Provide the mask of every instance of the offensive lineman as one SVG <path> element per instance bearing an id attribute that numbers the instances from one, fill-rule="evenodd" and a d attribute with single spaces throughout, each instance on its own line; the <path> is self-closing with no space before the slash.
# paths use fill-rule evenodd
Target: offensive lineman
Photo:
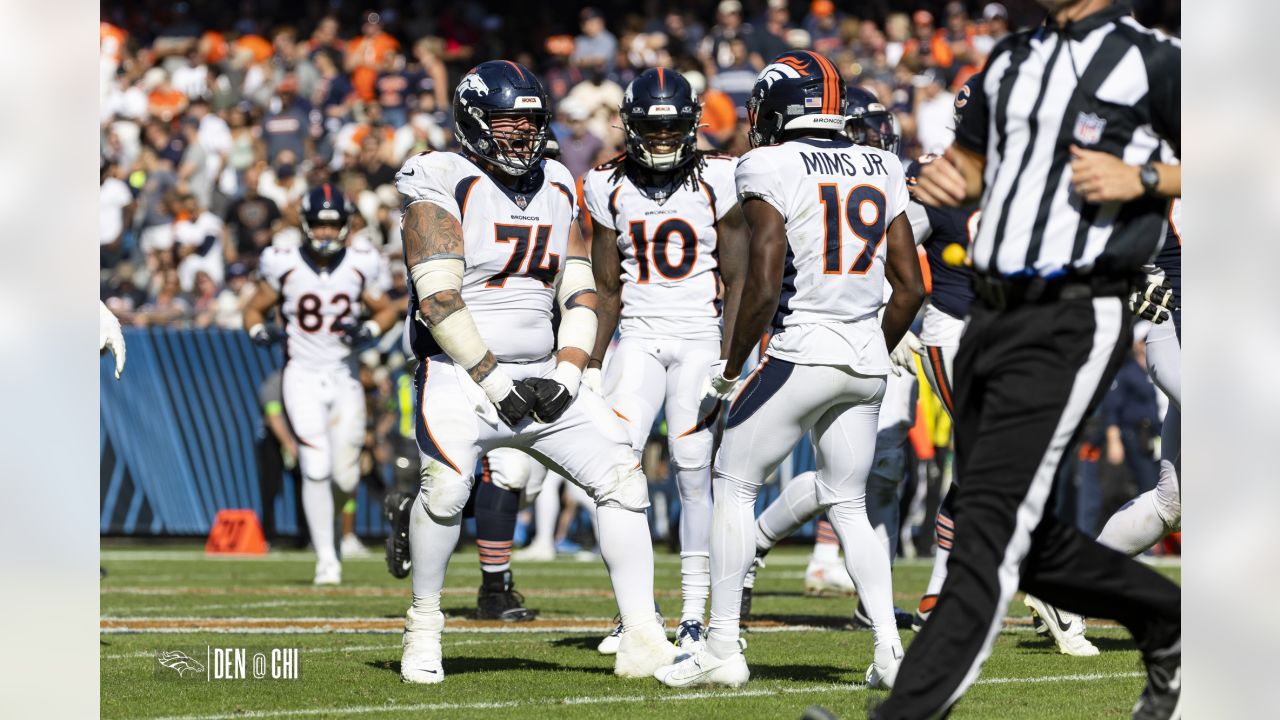
<path id="1" fill-rule="evenodd" d="M 596 295 L 586 244 L 576 223 L 577 207 L 573 179 L 561 163 L 542 159 L 547 139 L 548 99 L 540 81 L 524 66 L 508 61 L 489 61 L 472 68 L 455 88 L 453 106 L 458 136 L 466 153 L 427 152 L 409 158 L 397 175 L 397 188 L 405 197 L 402 234 L 411 283 L 411 347 L 421 361 L 416 375 L 417 434 L 422 460 L 422 489 L 412 507 L 409 534 L 414 599 L 406 615 L 401 678 L 410 683 L 443 682 L 440 596 L 449 557 L 459 538 L 461 512 L 469 495 L 477 456 L 498 447 L 517 447 L 553 464 L 585 488 L 598 505 L 601 550 L 607 565 L 624 626 L 614 672 L 627 677 L 646 676 L 675 655 L 653 613 L 653 554 L 646 517 L 647 487 L 618 421 L 595 392 L 579 385 L 596 333 Z M 552 333 L 552 304 L 560 309 L 559 333 Z"/>
<path id="2" fill-rule="evenodd" d="M 621 339 L 603 377 L 603 394 L 629 432 L 631 446 L 639 459 L 659 410 L 665 409 L 671 457 L 681 501 L 680 536 L 683 605 L 676 644 L 686 650 L 701 640 L 710 582 L 711 478 L 712 430 L 721 408 L 718 401 L 702 403 L 713 365 L 727 357 L 745 270 L 745 227 L 734 184 L 734 160 L 706 155 L 695 149 L 701 109 L 690 83 L 679 73 L 662 67 L 646 70 L 628 85 L 620 111 L 626 153 L 588 172 L 583 182 L 584 201 L 593 221 L 592 264 L 600 300 L 600 320 L 585 382 L 599 390 L 604 358 L 621 317 Z M 616 632 L 599 645 L 602 653 L 614 652 Z M 723 316 L 726 342 L 721 341 L 721 278 L 724 284 Z"/>
<path id="3" fill-rule="evenodd" d="M 712 533 L 712 607 L 707 641 L 682 662 L 662 668 L 654 675 L 673 688 L 704 684 L 740 686 L 750 678 L 739 634 L 741 589 L 755 556 L 754 503 L 764 477 L 803 435 L 811 431 L 818 463 L 816 493 L 842 542 L 847 565 L 874 625 L 875 653 L 866 678 L 870 686 L 892 686 L 903 652 L 893 612 L 889 561 L 867 518 L 865 488 L 876 439 L 877 418 L 890 367 L 889 351 L 899 343 L 923 299 L 923 285 L 909 222 L 903 215 L 909 198 L 900 161 L 885 151 L 855 144 L 845 136 L 845 85 L 833 63 L 815 52 L 793 51 L 778 56 L 758 75 L 748 106 L 752 150 L 741 158 L 734 176 L 751 235 L 746 288 L 726 361 L 711 382 L 722 398 L 733 393 L 743 363 L 774 312 L 774 331 L 764 360 L 732 405 L 714 471 L 715 504 Z M 893 289 L 881 322 L 877 322 L 886 276 Z"/>
<path id="4" fill-rule="evenodd" d="M 371 248 L 347 247 L 347 237 L 355 208 L 336 187 L 325 182 L 303 196 L 300 214 L 305 241 L 300 248 L 267 247 L 260 258 L 258 286 L 245 311 L 244 322 L 254 343 L 267 346 L 280 336 L 265 328 L 265 313 L 277 304 L 281 306 L 286 358 L 282 381 L 285 411 L 299 442 L 299 465 L 302 475 L 302 504 L 317 557 L 314 579 L 315 585 L 335 585 L 341 582 L 342 567 L 334 543 L 335 505 L 341 507 L 360 481 L 359 460 L 365 432 L 365 404 L 363 388 L 356 376 L 354 348 L 378 337 L 396 322 L 398 311 L 374 282 L 380 273 L 379 255 Z M 361 302 L 373 313 L 373 318 L 363 323 L 358 320 Z"/>

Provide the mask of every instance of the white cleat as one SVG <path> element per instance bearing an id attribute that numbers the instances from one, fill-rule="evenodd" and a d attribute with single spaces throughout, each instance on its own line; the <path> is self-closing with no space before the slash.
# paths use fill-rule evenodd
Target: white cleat
<path id="1" fill-rule="evenodd" d="M 904 657 L 904 653 L 901 647 L 893 647 L 890 656 L 875 660 L 867 669 L 865 677 L 866 683 L 869 688 L 892 689 Z"/>
<path id="2" fill-rule="evenodd" d="M 839 561 L 829 563 L 819 562 L 811 560 L 806 568 L 805 577 L 805 595 L 816 596 L 833 594 L 838 595 L 853 595 L 857 590 L 844 564 Z"/>
<path id="3" fill-rule="evenodd" d="M 360 558 L 369 556 L 370 552 L 360 541 L 356 535 L 352 534 L 344 536 L 340 544 L 340 550 L 342 558 Z"/>
<path id="4" fill-rule="evenodd" d="M 411 607 L 406 616 L 401 665 L 401 680 L 406 683 L 429 684 L 441 683 L 444 678 L 442 663 L 441 636 L 444 625 L 444 617 L 442 612 L 426 613 L 416 613 Z"/>
<path id="5" fill-rule="evenodd" d="M 1039 618 L 1055 641 L 1061 653 L 1072 656 L 1083 657 L 1099 656 L 1099 651 L 1085 636 L 1085 622 L 1081 616 L 1061 610 L 1027 594 L 1024 599 L 1024 603 L 1035 617 Z"/>
<path id="6" fill-rule="evenodd" d="M 651 677 L 657 669 L 675 662 L 676 648 L 668 639 L 662 626 L 657 623 L 647 623 L 641 626 L 623 629 L 615 656 L 615 675 L 628 678 Z"/>
<path id="7" fill-rule="evenodd" d="M 607 655 L 615 655 L 618 651 L 621 636 L 623 631 L 623 627 L 620 616 L 615 617 L 616 624 L 614 630 L 599 643 L 597 649 L 600 654 Z"/>
<path id="8" fill-rule="evenodd" d="M 680 688 L 709 685 L 740 687 L 750 679 L 750 672 L 742 652 L 746 643 L 739 638 L 739 651 L 725 659 L 718 658 L 709 650 L 705 643 L 700 644 L 692 654 L 677 663 L 658 668 L 652 675 L 668 687 Z"/>
<path id="9" fill-rule="evenodd" d="M 547 562 L 556 560 L 556 554 L 553 546 L 547 546 L 531 545 L 523 549 L 519 550 L 515 553 L 516 560 L 524 562 L 532 561 L 541 562 Z"/>
<path id="10" fill-rule="evenodd" d="M 342 574 L 342 569 L 341 562 L 337 560 L 327 561 L 329 562 L 317 560 L 313 584 L 317 586 L 335 586 L 341 584 Z"/>

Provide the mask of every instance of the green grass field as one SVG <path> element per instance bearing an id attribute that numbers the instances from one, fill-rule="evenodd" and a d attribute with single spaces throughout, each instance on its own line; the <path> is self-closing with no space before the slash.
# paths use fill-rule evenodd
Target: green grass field
<path id="1" fill-rule="evenodd" d="M 381 556 L 347 562 L 340 588 L 314 589 L 310 584 L 314 561 L 308 553 L 281 552 L 254 559 L 209 559 L 197 548 L 103 548 L 102 563 L 110 573 L 101 584 L 101 710 L 108 718 L 349 718 L 647 718 L 798 718 L 805 707 L 820 703 L 845 718 L 861 718 L 883 692 L 866 690 L 861 681 L 872 651 L 872 634 L 848 628 L 852 598 L 804 598 L 801 586 L 806 555 L 797 547 L 776 550 L 758 581 L 753 616 L 758 626 L 747 634 L 752 681 L 740 690 L 670 690 L 650 680 L 622 680 L 611 675 L 612 659 L 594 651 L 616 611 L 602 563 L 567 559 L 544 563 L 515 563 L 517 587 L 541 614 L 535 623 L 513 624 L 470 622 L 480 575 L 474 550 L 455 554 L 446 582 L 445 684 L 433 686 L 404 686 L 398 677 L 400 630 L 409 595 L 409 581 L 396 581 L 385 570 Z M 954 718 L 1126 718 L 1144 683 L 1140 659 L 1126 633 L 1107 622 L 1091 623 L 1090 637 L 1103 653 L 1095 658 L 1069 658 L 1031 631 L 1020 595 L 981 678 L 957 708 Z M 182 676 L 157 661 L 160 652 L 180 650 L 207 667 L 212 648 L 247 648 L 247 657 L 276 648 L 300 648 L 300 677 L 296 680 L 253 679 L 235 680 L 207 680 L 203 670 Z M 658 596 L 672 627 L 679 608 L 679 557 L 661 553 L 657 559 Z M 930 574 L 928 564 L 903 562 L 894 571 L 896 604 L 912 609 Z M 1161 566 L 1161 570 L 1178 582 L 1179 566 Z"/>

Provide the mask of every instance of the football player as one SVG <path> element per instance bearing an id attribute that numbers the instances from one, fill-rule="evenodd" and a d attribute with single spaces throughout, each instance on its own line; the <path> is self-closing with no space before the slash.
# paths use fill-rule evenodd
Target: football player
<path id="1" fill-rule="evenodd" d="M 741 290 L 745 258 L 745 228 L 734 185 L 734 159 L 704 155 L 696 147 L 701 107 L 689 82 L 679 73 L 662 67 L 646 70 L 627 86 L 620 111 L 626 153 L 586 173 L 582 189 L 592 223 L 592 261 L 600 303 L 600 320 L 585 382 L 599 390 L 626 427 L 638 460 L 659 412 L 665 410 L 669 447 L 681 502 L 679 527 L 683 603 L 676 643 L 685 650 L 702 640 L 710 577 L 711 481 L 712 430 L 721 409 L 717 398 L 703 403 L 711 367 L 728 355 L 723 338 L 731 337 Z M 616 631 L 598 647 L 605 654 L 616 651 Z M 606 352 L 619 325 L 622 338 L 604 366 Z"/>
<path id="2" fill-rule="evenodd" d="M 904 653 L 893 613 L 890 563 L 867 517 L 865 496 L 890 358 L 923 300 L 924 290 L 910 225 L 904 214 L 909 197 L 898 157 L 879 149 L 855 144 L 845 135 L 845 84 L 833 63 L 810 51 L 790 51 L 777 57 L 759 73 L 748 104 L 749 138 L 753 149 L 741 158 L 734 176 L 750 233 L 747 281 L 727 360 L 717 364 L 710 385 L 723 398 L 734 392 L 743 363 L 773 316 L 775 325 L 764 359 L 732 404 L 714 467 L 711 613 L 707 640 L 686 659 L 657 671 L 658 680 L 673 687 L 707 684 L 738 686 L 750 679 L 740 635 L 740 601 L 744 578 L 755 560 L 754 504 L 765 475 L 810 431 L 817 453 L 816 495 L 839 536 L 849 570 L 873 624 L 876 650 L 867 674 L 868 685 L 891 687 Z M 878 320 L 886 277 L 892 289 L 882 320 Z"/>
<path id="3" fill-rule="evenodd" d="M 281 336 L 266 327 L 266 312 L 279 304 L 284 326 L 284 352 L 286 360 L 282 380 L 284 407 L 299 444 L 299 465 L 303 478 L 302 505 L 317 558 L 314 579 L 316 585 L 335 585 L 341 583 L 342 568 L 334 540 L 335 505 L 340 508 L 354 491 L 360 479 L 359 460 L 365 433 L 365 397 L 356 370 L 355 348 L 378 337 L 396 322 L 398 311 L 375 281 L 380 275 L 380 258 L 373 248 L 348 247 L 347 239 L 355 208 L 336 186 L 326 183 L 312 189 L 302 198 L 300 216 L 305 242 L 298 248 L 267 247 L 260 257 L 258 286 L 245 311 L 244 322 L 253 341 L 266 346 Z M 373 314 L 371 319 L 360 322 L 362 303 Z"/>
<path id="4" fill-rule="evenodd" d="M 520 63 L 488 60 L 465 74 L 454 91 L 453 112 L 462 152 L 426 152 L 409 158 L 396 176 L 397 187 L 405 198 L 402 233 L 411 285 L 410 345 L 420 363 L 416 371 L 416 424 L 422 463 L 421 491 L 412 505 L 408 539 L 412 569 L 413 600 L 406 616 L 401 676 L 408 683 L 443 682 L 440 597 L 447 563 L 459 537 L 461 512 L 470 494 L 477 457 L 499 447 L 515 447 L 560 468 L 591 495 L 598 507 L 600 543 L 624 626 L 614 672 L 625 677 L 644 677 L 674 657 L 675 650 L 653 616 L 653 552 L 645 510 L 649 504 L 645 477 L 637 465 L 620 421 L 593 390 L 582 387 L 581 378 L 596 337 L 596 293 L 587 246 L 579 230 L 573 177 L 561 163 L 543 158 L 549 120 L 548 97 L 539 79 Z M 552 329 L 553 305 L 561 312 L 558 331 Z"/>

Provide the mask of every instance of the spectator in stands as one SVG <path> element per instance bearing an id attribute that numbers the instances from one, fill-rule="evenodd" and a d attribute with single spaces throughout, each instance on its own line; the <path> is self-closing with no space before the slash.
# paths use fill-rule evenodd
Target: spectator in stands
<path id="1" fill-rule="evenodd" d="M 289 151 L 296 157 L 310 157 L 312 147 L 310 103 L 297 95 L 298 87 L 297 79 L 292 75 L 286 75 L 277 86 L 264 119 L 263 127 L 267 156 L 273 158 L 278 157 L 283 151 Z"/>
<path id="2" fill-rule="evenodd" d="M 739 118 L 744 120 L 746 102 L 750 97 L 758 71 L 750 61 L 747 43 L 743 37 L 736 37 L 728 43 L 731 59 L 729 64 L 721 68 L 711 80 L 712 87 L 726 94 L 734 104 Z"/>
<path id="3" fill-rule="evenodd" d="M 125 231 L 131 226 L 133 213 L 136 207 L 134 195 L 122 178 L 121 167 L 110 161 L 103 163 L 100 170 L 99 216 L 100 254 L 101 267 L 111 267 L 123 256 Z"/>
<path id="4" fill-rule="evenodd" d="M 377 103 L 381 107 L 383 120 L 392 128 L 400 128 L 408 122 L 409 110 L 409 95 L 413 78 L 403 54 L 395 53 L 388 67 L 379 72 L 376 82 Z"/>
<path id="5" fill-rule="evenodd" d="M 840 27 L 840 17 L 832 0 L 813 0 L 810 6 L 810 11 L 804 22 L 804 28 L 809 34 L 811 50 L 830 56 L 835 56 L 843 44 Z"/>
<path id="6" fill-rule="evenodd" d="M 345 60 L 345 70 L 351 74 L 353 87 L 359 99 L 365 102 L 373 101 L 376 96 L 376 80 L 379 72 L 388 69 L 400 44 L 395 38 L 383 31 L 381 16 L 376 11 L 365 12 L 361 35 L 349 44 Z"/>
<path id="7" fill-rule="evenodd" d="M 580 104 L 567 99 L 559 108 L 565 131 L 556 135 L 561 149 L 560 161 L 567 167 L 574 178 L 581 178 L 596 164 L 604 149 L 604 142 L 589 130 L 587 124 L 590 113 Z"/>
<path id="8" fill-rule="evenodd" d="M 231 204 L 226 213 L 225 223 L 230 241 L 231 258 L 241 258 L 252 267 L 256 265 L 258 253 L 270 244 L 271 238 L 281 220 L 281 213 L 276 201 L 260 194 L 258 189 L 263 169 L 263 165 L 255 165 L 246 169 L 243 178 L 243 195 Z"/>
<path id="9" fill-rule="evenodd" d="M 314 64 L 318 55 L 325 55 L 334 66 L 342 66 L 345 59 L 345 44 L 339 36 L 339 24 L 337 18 L 332 15 L 327 15 L 320 19 L 306 44 L 307 50 Z"/>
<path id="10" fill-rule="evenodd" d="M 606 29 L 603 15 L 596 8 L 586 7 L 579 14 L 581 32 L 575 39 L 571 61 L 575 65 L 596 73 L 601 68 L 607 73 L 612 72 L 615 66 L 618 44 L 616 37 Z"/>
<path id="11" fill-rule="evenodd" d="M 973 46 L 976 52 L 983 58 L 989 55 L 995 44 L 1009 34 L 1008 17 L 1005 6 L 997 2 L 990 2 L 983 8 L 983 21 L 973 39 Z"/>
<path id="12" fill-rule="evenodd" d="M 307 183 L 298 173 L 298 156 L 291 150 L 286 149 L 277 154 L 272 165 L 263 170 L 260 176 L 258 187 L 259 194 L 269 198 L 282 210 L 293 205 L 306 191 Z"/>
<path id="13" fill-rule="evenodd" d="M 785 37 L 790 27 L 790 17 L 787 0 L 769 0 L 764 16 L 764 23 L 753 35 L 751 49 L 751 63 L 757 70 L 761 69 L 774 58 L 791 49 Z"/>
<path id="14" fill-rule="evenodd" d="M 230 330 L 243 329 L 243 311 L 254 292 L 254 287 L 249 278 L 249 270 L 244 263 L 236 262 L 229 265 L 226 270 L 226 284 L 217 295 L 214 323 L 219 328 Z"/>
<path id="15" fill-rule="evenodd" d="M 742 38 L 750 45 L 753 41 L 753 29 L 750 24 L 744 23 L 742 4 L 737 0 L 721 0 L 717 7 L 717 23 L 702 41 L 700 53 L 704 66 L 704 71 L 707 77 L 712 77 L 722 69 L 735 63 L 730 41 L 736 38 Z"/>
<path id="16" fill-rule="evenodd" d="M 951 48 L 946 39 L 946 32 L 935 28 L 933 14 L 926 10 L 917 10 L 912 17 L 912 35 L 904 44 L 902 61 L 912 70 L 921 70 L 928 68 L 950 69 L 953 59 Z"/>
<path id="17" fill-rule="evenodd" d="M 178 272 L 179 284 L 183 292 L 190 293 L 194 290 L 197 274 L 204 273 L 213 280 L 215 287 L 221 284 L 224 278 L 224 229 L 221 219 L 203 207 L 198 199 L 192 194 L 178 196 L 176 204 L 177 210 L 173 231 L 178 259 Z"/>
<path id="18" fill-rule="evenodd" d="M 415 61 L 409 68 L 410 85 L 408 90 L 411 108 L 418 112 L 433 114 L 433 120 L 441 120 L 448 114 L 451 103 L 451 90 L 448 79 L 448 72 L 443 59 L 445 47 L 444 41 L 437 37 L 425 37 L 414 43 L 413 52 Z"/>
<path id="19" fill-rule="evenodd" d="M 604 76 L 601 68 L 597 66 L 588 78 L 573 87 L 563 101 L 577 104 L 586 109 L 589 114 L 587 125 L 592 134 L 606 142 L 606 146 L 610 147 L 615 143 L 610 141 L 616 135 L 612 127 L 619 124 L 618 111 L 623 99 L 623 87 Z"/>

